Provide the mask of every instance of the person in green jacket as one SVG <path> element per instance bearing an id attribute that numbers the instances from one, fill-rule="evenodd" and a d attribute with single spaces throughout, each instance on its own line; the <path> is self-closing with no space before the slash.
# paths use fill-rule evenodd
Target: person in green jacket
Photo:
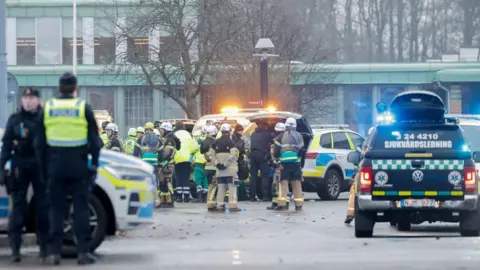
<path id="1" fill-rule="evenodd" d="M 100 134 L 100 139 L 101 137 L 103 144 L 103 148 L 107 144 L 109 140 L 108 136 L 106 132 L 106 129 L 107 125 L 111 122 L 107 121 L 103 121 L 101 125 L 102 127 L 102 132 Z"/>
<path id="2" fill-rule="evenodd" d="M 129 155 L 133 155 L 134 150 L 136 141 L 137 141 L 137 130 L 134 128 L 130 128 L 128 132 L 128 137 L 124 144 L 125 152 L 125 153 Z"/>
<path id="3" fill-rule="evenodd" d="M 207 124 L 202 128 L 202 132 L 200 137 L 196 138 L 196 150 L 193 163 L 194 175 L 194 179 L 197 186 L 197 195 L 196 199 L 191 202 L 202 203 L 207 201 L 208 186 L 208 182 L 207 177 L 205 174 L 205 166 L 206 160 L 204 154 L 201 153 L 200 148 L 203 142 L 206 138 L 206 132 Z"/>

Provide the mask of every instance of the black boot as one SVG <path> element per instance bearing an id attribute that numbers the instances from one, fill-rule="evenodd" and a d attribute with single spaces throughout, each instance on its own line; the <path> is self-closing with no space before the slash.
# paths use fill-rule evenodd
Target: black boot
<path id="1" fill-rule="evenodd" d="M 40 246 L 39 257 L 39 258 L 42 262 L 46 262 L 47 256 L 48 256 L 47 251 L 47 247 L 45 246 Z"/>
<path id="2" fill-rule="evenodd" d="M 279 206 L 274 210 L 282 212 L 287 211 L 287 208 L 284 206 Z"/>
<path id="3" fill-rule="evenodd" d="M 299 212 L 303 210 L 303 206 L 295 206 L 295 211 Z"/>
<path id="4" fill-rule="evenodd" d="M 19 249 L 14 249 L 16 250 L 12 250 L 11 261 L 15 263 L 17 263 L 21 262 L 21 254 Z"/>
<path id="5" fill-rule="evenodd" d="M 77 260 L 77 262 L 79 265 L 83 265 L 94 264 L 96 262 L 96 258 L 90 253 L 79 253 Z"/>
<path id="6" fill-rule="evenodd" d="M 268 210 L 276 210 L 277 206 L 278 206 L 277 203 L 272 203 L 272 205 L 265 208 Z"/>
<path id="7" fill-rule="evenodd" d="M 345 219 L 344 223 L 348 225 L 349 224 L 354 220 L 354 217 L 351 215 L 347 215 L 346 219 Z"/>
<path id="8" fill-rule="evenodd" d="M 190 202 L 190 195 L 188 194 L 184 194 L 184 197 L 183 202 L 188 203 Z"/>
<path id="9" fill-rule="evenodd" d="M 56 266 L 60 264 L 60 255 L 51 255 L 47 257 L 47 263 L 51 265 Z"/>
<path id="10" fill-rule="evenodd" d="M 202 195 L 202 199 L 203 203 L 207 203 L 208 195 L 208 193 L 207 192 L 203 192 Z"/>

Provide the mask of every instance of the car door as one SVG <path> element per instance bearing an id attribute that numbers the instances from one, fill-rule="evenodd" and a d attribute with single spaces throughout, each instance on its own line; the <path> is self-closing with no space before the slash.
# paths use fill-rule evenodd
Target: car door
<path id="1" fill-rule="evenodd" d="M 357 134 L 353 132 L 345 132 L 346 135 L 350 146 L 350 148 L 346 154 L 350 153 L 352 151 L 359 149 L 361 149 L 365 139 L 358 134 Z M 352 176 L 354 172 L 354 166 L 352 163 L 346 162 L 343 166 L 346 178 L 351 179 Z"/>
<path id="2" fill-rule="evenodd" d="M 332 151 L 336 154 L 337 160 L 341 167 L 344 175 L 344 179 L 351 179 L 353 174 L 354 170 L 353 164 L 349 163 L 347 159 L 348 154 L 352 151 L 352 147 L 348 137 L 347 138 L 346 132 L 340 131 L 336 132 L 331 133 L 333 145 Z"/>

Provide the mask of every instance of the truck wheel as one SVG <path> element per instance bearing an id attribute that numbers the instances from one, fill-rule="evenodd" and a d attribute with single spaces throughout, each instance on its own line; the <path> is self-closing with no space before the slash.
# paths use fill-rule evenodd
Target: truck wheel
<path id="1" fill-rule="evenodd" d="M 468 237 L 475 237 L 480 235 L 480 200 L 478 201 L 477 202 L 477 207 L 475 211 L 462 212 L 460 216 L 461 217 L 460 224 L 460 232 L 461 236 Z"/>
<path id="2" fill-rule="evenodd" d="M 317 193 L 322 200 L 337 200 L 342 190 L 342 178 L 339 172 L 335 169 L 329 169 L 326 174 L 323 183 L 319 188 L 319 189 Z"/>
<path id="3" fill-rule="evenodd" d="M 102 203 L 96 196 L 92 194 L 89 198 L 90 220 L 90 231 L 92 234 L 92 239 L 91 244 L 90 251 L 93 252 L 97 249 L 104 240 L 106 235 L 107 227 L 107 215 Z M 73 206 L 71 200 L 69 200 L 70 210 L 64 226 L 64 237 L 63 242 L 62 255 L 68 257 L 76 255 L 76 239 L 73 228 Z"/>
<path id="4" fill-rule="evenodd" d="M 408 221 L 401 221 L 396 224 L 398 232 L 399 231 L 410 231 L 411 227 L 411 223 Z"/>
<path id="5" fill-rule="evenodd" d="M 373 217 L 371 212 L 363 211 L 359 209 L 358 204 L 358 199 L 355 199 L 355 210 L 354 214 L 355 230 L 355 237 L 359 238 L 363 238 L 372 237 L 373 233 L 374 225 L 375 223 L 372 218 Z"/>
<path id="6" fill-rule="evenodd" d="M 390 226 L 395 227 L 397 225 L 395 221 L 389 221 Z"/>

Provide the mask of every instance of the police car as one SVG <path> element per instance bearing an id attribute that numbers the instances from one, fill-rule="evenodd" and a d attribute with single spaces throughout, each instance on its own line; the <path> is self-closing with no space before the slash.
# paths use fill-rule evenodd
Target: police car
<path id="1" fill-rule="evenodd" d="M 98 173 L 95 186 L 89 203 L 90 211 L 90 229 L 92 233 L 92 243 L 91 250 L 94 251 L 104 240 L 108 236 L 112 236 L 118 231 L 127 231 L 154 223 L 154 194 L 155 190 L 153 170 L 152 166 L 136 158 L 116 152 L 107 150 L 101 150 Z M 72 221 L 74 207 L 70 207 L 70 213 L 65 222 L 63 248 L 63 254 L 75 254 L 75 240 Z M 4 188 L 0 188 L 0 231 L 6 232 L 8 228 L 8 216 L 11 206 L 9 199 Z M 26 228 L 26 232 L 35 232 L 34 212 L 34 206 L 32 202 Z M 30 188 L 29 192 L 30 200 L 33 193 Z M 1 138 L 4 132 L 0 132 Z"/>
<path id="2" fill-rule="evenodd" d="M 304 192 L 316 192 L 322 200 L 336 200 L 341 192 L 348 191 L 350 187 L 350 182 L 354 172 L 354 168 L 353 164 L 347 161 L 347 157 L 350 152 L 360 147 L 364 143 L 364 138 L 357 133 L 349 129 L 347 125 L 312 125 L 314 136 L 305 157 L 305 164 L 303 169 L 304 187 Z"/>
<path id="3" fill-rule="evenodd" d="M 446 118 L 444 104 L 437 95 L 426 91 L 406 91 L 396 96 L 388 108 L 394 119 L 391 124 L 378 124 L 366 144 L 366 149 L 361 158 L 358 152 L 349 153 L 348 160 L 359 165 L 359 172 L 355 178 L 355 237 L 372 237 L 375 222 L 393 222 L 400 231 L 410 230 L 412 224 L 419 224 L 425 222 L 459 222 L 461 236 L 478 236 L 480 232 L 480 210 L 478 198 L 478 184 L 474 161 L 463 132 L 455 119 Z"/>
<path id="4" fill-rule="evenodd" d="M 477 175 L 479 174 L 480 170 L 480 135 L 479 137 L 480 131 L 480 115 L 453 114 L 451 114 L 446 117 L 456 118 L 458 120 L 459 124 L 463 131 L 466 139 L 468 143 L 469 147 L 474 154 L 474 159 L 476 163 Z"/>

